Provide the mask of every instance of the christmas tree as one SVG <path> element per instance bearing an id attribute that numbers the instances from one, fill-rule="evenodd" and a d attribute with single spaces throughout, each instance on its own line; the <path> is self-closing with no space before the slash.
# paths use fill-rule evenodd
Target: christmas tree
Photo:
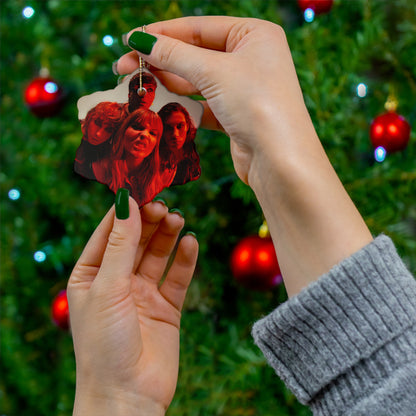
<path id="1" fill-rule="evenodd" d="M 399 151 L 386 153 L 381 147 L 375 150 L 370 139 L 370 122 L 386 111 L 384 106 L 389 97 L 397 105 L 396 112 L 414 126 L 416 117 L 416 10 L 411 1 L 363 0 L 337 1 L 324 13 L 302 10 L 297 1 L 221 0 L 151 0 L 135 1 L 8 0 L 0 2 L 1 12 L 1 311 L 0 414 L 21 416 L 70 415 L 74 398 L 75 366 L 70 332 L 55 325 L 51 318 L 51 304 L 56 295 L 65 288 L 68 277 L 89 236 L 113 202 L 115 197 L 104 185 L 84 179 L 73 172 L 74 156 L 81 139 L 76 103 L 80 96 L 115 87 L 117 80 L 111 70 L 111 63 L 128 50 L 121 42 L 121 35 L 136 27 L 156 21 L 191 15 L 228 15 L 262 18 L 283 26 L 287 35 L 308 109 L 330 160 L 374 235 L 385 233 L 392 238 L 409 269 L 416 274 L 416 150 L 414 129 L 407 144 Z M 196 233 L 200 244 L 200 253 L 196 273 L 187 296 L 182 319 L 180 372 L 176 396 L 169 410 L 168 415 L 311 415 L 310 411 L 299 403 L 276 376 L 252 341 L 250 331 L 252 323 L 286 300 L 285 288 L 280 285 L 266 291 L 250 291 L 233 278 L 229 264 L 232 249 L 245 237 L 256 233 L 263 220 L 262 213 L 252 191 L 237 178 L 231 161 L 228 138 L 221 133 L 199 130 L 195 141 L 201 158 L 202 175 L 199 180 L 165 190 L 161 194 L 170 207 L 179 207 L 185 213 L 186 229 Z M 37 96 L 25 97 L 29 84 L 40 75 L 49 72 L 51 98 L 40 117 Z"/>

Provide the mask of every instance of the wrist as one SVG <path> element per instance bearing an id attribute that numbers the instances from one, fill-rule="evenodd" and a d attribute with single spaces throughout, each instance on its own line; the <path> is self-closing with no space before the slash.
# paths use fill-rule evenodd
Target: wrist
<path id="1" fill-rule="evenodd" d="M 260 132 L 258 142 L 262 144 L 253 154 L 252 162 L 248 176 L 248 183 L 252 188 L 263 210 L 275 247 L 288 295 L 292 296 L 328 271 L 336 264 L 360 249 L 371 241 L 372 237 L 360 214 L 349 197 L 327 157 L 309 117 L 299 118 L 298 122 L 279 126 L 279 121 L 269 117 L 269 125 Z"/>
<path id="2" fill-rule="evenodd" d="M 255 140 L 256 144 L 253 150 L 252 161 L 248 174 L 248 183 L 258 197 L 266 203 L 272 197 L 274 203 L 277 195 L 287 196 L 293 192 L 293 187 L 298 185 L 304 181 L 303 175 L 313 172 L 317 164 L 332 169 L 312 123 L 306 108 L 299 108 L 290 115 L 280 116 L 269 106 L 265 106 L 257 111 L 258 129 Z"/>

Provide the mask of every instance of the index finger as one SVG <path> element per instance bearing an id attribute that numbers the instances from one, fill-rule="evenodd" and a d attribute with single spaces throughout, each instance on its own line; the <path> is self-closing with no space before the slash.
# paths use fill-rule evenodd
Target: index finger
<path id="1" fill-rule="evenodd" d="M 219 51 L 227 51 L 227 45 L 228 35 L 235 25 L 241 23 L 247 19 L 227 16 L 192 16 L 163 21 L 153 23 L 146 26 L 146 32 L 152 34 L 159 34 L 171 37 L 193 45 Z M 132 32 L 140 29 L 134 29 L 127 35 L 130 36 Z"/>

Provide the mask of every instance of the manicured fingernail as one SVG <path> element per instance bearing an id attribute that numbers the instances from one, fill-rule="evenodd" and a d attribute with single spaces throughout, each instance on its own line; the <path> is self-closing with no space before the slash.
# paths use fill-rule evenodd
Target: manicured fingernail
<path id="1" fill-rule="evenodd" d="M 119 74 L 117 70 L 117 68 L 118 60 L 117 60 L 113 62 L 112 65 L 112 71 L 114 75 L 118 76 Z"/>
<path id="2" fill-rule="evenodd" d="M 119 85 L 126 79 L 127 75 L 120 75 L 117 80 L 117 85 Z"/>
<path id="3" fill-rule="evenodd" d="M 184 214 L 181 210 L 176 208 L 173 208 L 169 210 L 169 213 L 175 213 L 179 215 L 183 218 L 184 218 Z"/>
<path id="4" fill-rule="evenodd" d="M 185 235 L 190 235 L 194 237 L 195 238 L 197 238 L 195 233 L 191 231 L 187 231 Z"/>
<path id="5" fill-rule="evenodd" d="M 144 54 L 149 55 L 151 52 L 155 43 L 156 43 L 157 39 L 156 37 L 147 33 L 139 31 L 134 31 L 131 35 L 128 40 L 128 45 L 132 48 Z"/>
<path id="6" fill-rule="evenodd" d="M 123 188 L 119 188 L 116 194 L 115 203 L 115 207 L 116 217 L 123 220 L 128 218 L 129 216 L 129 192 L 127 189 Z"/>
<path id="7" fill-rule="evenodd" d="M 124 33 L 123 35 L 122 33 L 122 41 L 123 45 L 128 46 L 127 37 L 128 33 Z"/>
<path id="8" fill-rule="evenodd" d="M 164 199 L 160 197 L 155 197 L 152 202 L 158 202 L 166 206 L 167 206 L 167 205 Z"/>

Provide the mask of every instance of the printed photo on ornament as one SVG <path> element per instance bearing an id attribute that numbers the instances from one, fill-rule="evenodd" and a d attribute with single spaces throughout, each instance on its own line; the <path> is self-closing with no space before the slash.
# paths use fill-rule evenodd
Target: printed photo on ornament
<path id="1" fill-rule="evenodd" d="M 165 188 L 174 185 L 180 185 L 199 178 L 201 171 L 195 144 L 195 136 L 202 117 L 203 109 L 201 103 L 184 96 L 180 96 L 168 91 L 154 75 L 147 71 L 141 72 L 139 70 L 124 78 L 121 84 L 111 90 L 95 92 L 78 100 L 78 117 L 81 123 L 82 139 L 75 156 L 74 168 L 75 172 L 86 178 L 95 180 L 108 186 L 115 194 L 120 187 L 127 188 L 140 207 L 151 200 Z"/>

